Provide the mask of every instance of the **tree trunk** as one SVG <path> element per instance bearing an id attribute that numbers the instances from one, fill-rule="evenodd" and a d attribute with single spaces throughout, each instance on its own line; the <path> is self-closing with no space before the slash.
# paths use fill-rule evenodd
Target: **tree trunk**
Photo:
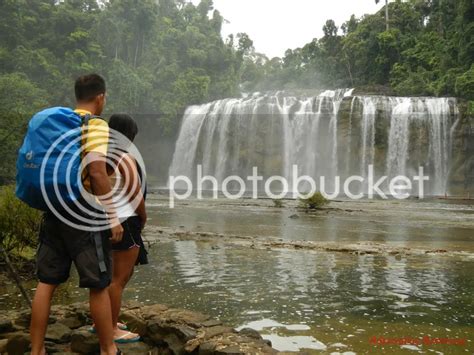
<path id="1" fill-rule="evenodd" d="M 385 15 L 386 27 L 386 31 L 390 30 L 389 29 L 389 13 L 388 4 L 388 0 L 385 0 L 386 5 L 385 6 Z"/>

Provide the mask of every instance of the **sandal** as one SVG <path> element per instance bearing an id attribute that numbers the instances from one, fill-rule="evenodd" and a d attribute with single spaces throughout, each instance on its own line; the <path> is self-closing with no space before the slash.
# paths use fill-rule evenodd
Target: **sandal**
<path id="1" fill-rule="evenodd" d="M 126 326 L 125 324 L 118 322 L 120 323 L 117 323 L 118 328 L 121 330 L 128 330 L 127 324 Z M 90 333 L 95 334 L 96 332 L 95 326 L 93 324 L 88 330 Z"/>
<path id="2" fill-rule="evenodd" d="M 139 342 L 141 338 L 139 337 L 141 336 L 137 335 L 131 338 L 126 338 L 126 337 L 131 335 L 135 335 L 134 333 L 130 332 L 126 332 L 126 333 L 119 337 L 114 339 L 114 342 L 119 344 L 123 344 L 134 343 Z"/>

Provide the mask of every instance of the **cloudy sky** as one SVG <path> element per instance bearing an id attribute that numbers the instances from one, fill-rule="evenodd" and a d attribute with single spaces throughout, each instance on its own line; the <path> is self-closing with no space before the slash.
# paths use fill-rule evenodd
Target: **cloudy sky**
<path id="1" fill-rule="evenodd" d="M 254 42 L 257 51 L 265 54 L 270 57 L 283 56 L 286 49 L 300 47 L 309 42 L 314 38 L 322 36 L 322 28 L 327 19 L 333 19 L 339 26 L 353 15 L 360 16 L 367 13 L 373 13 L 382 7 L 383 0 L 377 6 L 374 0 L 213 0 L 215 8 L 219 10 L 229 24 L 224 25 L 223 32 L 224 37 L 231 33 L 246 32 Z M 199 3 L 199 0 L 193 0 L 194 3 Z"/>

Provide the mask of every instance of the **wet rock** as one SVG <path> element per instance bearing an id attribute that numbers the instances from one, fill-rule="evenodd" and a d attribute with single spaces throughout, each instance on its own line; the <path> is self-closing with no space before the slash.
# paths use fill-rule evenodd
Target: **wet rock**
<path id="1" fill-rule="evenodd" d="M 136 342 L 138 343 L 123 344 L 119 344 L 118 346 L 121 351 L 125 354 L 141 355 L 145 355 L 149 354 L 152 349 L 152 347 L 142 342 Z"/>
<path id="2" fill-rule="evenodd" d="M 98 338 L 95 334 L 90 333 L 88 330 L 89 326 L 86 326 L 73 331 L 71 337 L 71 351 L 74 352 L 84 354 L 96 353 L 100 350 Z"/>
<path id="3" fill-rule="evenodd" d="M 81 327 L 85 325 L 85 324 L 84 320 L 80 319 L 82 317 L 79 317 L 76 315 L 72 316 L 69 316 L 59 320 L 58 322 L 62 324 L 71 329 L 76 329 Z"/>
<path id="4" fill-rule="evenodd" d="M 8 339 L 1 339 L 0 342 L 0 354 L 3 354 L 7 352 L 7 349 Z"/>
<path id="5" fill-rule="evenodd" d="M 16 333 L 9 338 L 6 347 L 6 352 L 10 355 L 23 355 L 24 353 L 29 351 L 30 347 L 30 342 L 29 335 L 25 333 Z"/>
<path id="6" fill-rule="evenodd" d="M 140 309 L 141 314 L 143 315 L 144 319 L 149 319 L 153 317 L 153 316 L 157 316 L 168 310 L 168 307 L 164 305 L 156 304 L 155 305 L 145 306 Z"/>
<path id="7" fill-rule="evenodd" d="M 13 324 L 11 320 L 3 317 L 1 317 L 0 320 L 0 333 L 4 333 L 13 331 L 14 329 Z"/>
<path id="8" fill-rule="evenodd" d="M 162 317 L 176 323 L 184 323 L 190 326 L 197 328 L 202 326 L 203 322 L 207 321 L 211 318 L 209 316 L 198 312 L 194 312 L 186 310 L 180 309 L 168 309 L 167 311 L 163 312 Z"/>
<path id="9" fill-rule="evenodd" d="M 45 345 L 46 353 L 49 354 L 67 353 L 69 349 L 69 344 L 59 344 L 49 341 L 45 341 Z"/>
<path id="10" fill-rule="evenodd" d="M 65 325 L 60 323 L 55 323 L 53 324 L 48 326 L 46 334 L 45 339 L 48 340 L 52 341 L 56 343 L 65 343 L 69 341 L 71 337 L 71 329 Z"/>
<path id="11" fill-rule="evenodd" d="M 212 319 L 209 320 L 204 322 L 202 322 L 202 326 L 207 327 L 213 327 L 218 325 L 222 325 L 222 322 L 218 320 Z"/>
<path id="12" fill-rule="evenodd" d="M 210 339 L 223 334 L 228 333 L 232 333 L 236 331 L 233 328 L 225 326 L 214 326 L 216 327 L 212 327 L 205 329 L 204 339 Z"/>
<path id="13" fill-rule="evenodd" d="M 125 309 L 131 310 L 138 309 L 139 309 L 143 307 L 143 304 L 135 300 L 131 300 L 127 302 L 123 305 L 124 310 Z"/>
<path id="14" fill-rule="evenodd" d="M 233 328 L 223 325 L 220 321 L 212 319 L 207 315 L 182 309 L 169 308 L 163 305 L 142 306 L 136 305 L 129 305 L 124 307 L 121 319 L 127 324 L 130 329 L 142 335 L 145 342 L 141 342 L 119 345 L 124 354 L 148 354 L 165 355 L 190 353 L 199 354 L 269 354 L 275 352 L 255 330 L 245 329 L 239 333 Z M 85 322 L 89 320 L 88 311 L 88 305 L 84 303 L 67 306 L 56 306 L 52 311 L 52 319 L 57 321 L 48 327 L 45 344 L 48 353 L 79 354 L 89 354 L 97 353 L 100 349 L 97 335 L 89 332 L 90 324 Z M 3 328 L 11 332 L 1 333 L 0 353 L 17 354 L 23 354 L 29 350 L 30 343 L 27 331 L 15 331 L 15 321 L 22 323 L 29 323 L 29 312 L 14 312 L 6 317 Z M 8 322 L 9 318 L 14 319 L 13 325 Z M 68 325 L 72 327 L 82 326 L 73 330 Z"/>
<path id="15" fill-rule="evenodd" d="M 239 334 L 246 336 L 250 338 L 259 339 L 259 340 L 263 339 L 259 332 L 251 328 L 244 328 L 239 331 Z"/>
<path id="16" fill-rule="evenodd" d="M 300 217 L 296 214 L 293 214 L 288 217 L 291 219 L 297 219 Z"/>
<path id="17" fill-rule="evenodd" d="M 245 355 L 245 353 L 241 350 L 239 346 L 235 345 L 227 347 L 226 348 L 215 351 L 215 354 L 218 355 Z"/>
<path id="18" fill-rule="evenodd" d="M 171 350 L 176 354 L 184 353 L 185 344 L 197 336 L 196 330 L 184 324 L 170 322 L 169 320 L 156 318 L 148 322 L 147 327 L 147 336 L 153 341 L 158 343 L 162 342 L 166 343 Z"/>
<path id="19" fill-rule="evenodd" d="M 29 311 L 21 311 L 14 320 L 14 324 L 21 327 L 26 328 L 29 326 L 31 319 L 31 312 Z"/>
<path id="20" fill-rule="evenodd" d="M 134 310 L 129 310 L 131 311 L 126 311 L 121 314 L 120 318 L 123 323 L 125 323 L 130 331 L 137 333 L 141 336 L 145 336 L 147 332 L 147 321 L 142 317 L 138 311 Z"/>

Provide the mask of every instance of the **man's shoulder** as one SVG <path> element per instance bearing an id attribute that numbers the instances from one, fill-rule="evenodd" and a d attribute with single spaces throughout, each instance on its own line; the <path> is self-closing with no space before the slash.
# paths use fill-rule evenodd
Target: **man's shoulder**
<path id="1" fill-rule="evenodd" d="M 108 124 L 106 120 L 100 117 L 96 116 L 94 117 L 92 117 L 89 121 L 89 125 L 94 126 L 108 127 Z"/>

